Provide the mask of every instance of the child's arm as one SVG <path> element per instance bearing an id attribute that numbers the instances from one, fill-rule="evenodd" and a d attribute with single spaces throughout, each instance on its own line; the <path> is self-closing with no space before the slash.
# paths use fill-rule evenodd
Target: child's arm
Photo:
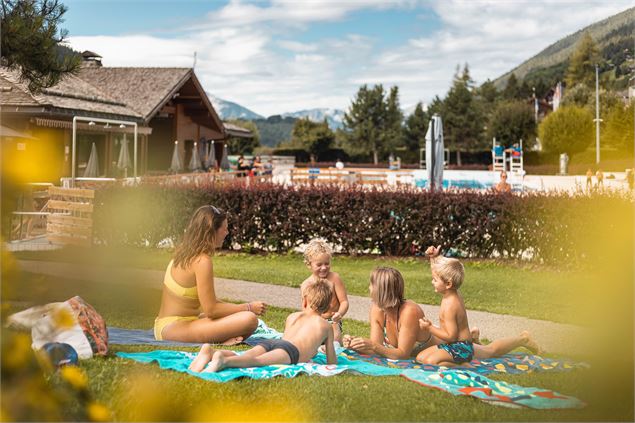
<path id="1" fill-rule="evenodd" d="M 327 331 L 327 336 L 325 344 L 327 360 L 327 364 L 337 364 L 337 358 L 334 346 L 334 335 L 332 326 L 329 323 Z"/>
<path id="2" fill-rule="evenodd" d="M 440 248 L 441 246 L 440 245 L 436 247 L 432 246 L 428 247 L 425 252 L 426 255 L 429 259 L 431 263 L 434 263 L 439 256 L 440 256 L 441 252 Z"/>
<path id="3" fill-rule="evenodd" d="M 334 313 L 331 319 L 336 322 L 340 321 L 347 312 L 349 308 L 349 303 L 346 290 L 344 285 L 341 279 L 337 273 L 333 272 L 333 276 L 332 280 L 334 288 L 335 293 L 339 302 L 339 307 L 338 311 Z"/>
<path id="4" fill-rule="evenodd" d="M 427 326 L 429 329 L 431 334 L 445 342 L 456 342 L 458 339 L 458 335 L 459 331 L 457 323 L 457 315 L 456 311 L 453 307 L 449 307 L 445 313 L 446 318 L 444 319 L 443 323 L 440 327 L 434 326 L 426 317 L 422 318 L 423 326 Z"/>

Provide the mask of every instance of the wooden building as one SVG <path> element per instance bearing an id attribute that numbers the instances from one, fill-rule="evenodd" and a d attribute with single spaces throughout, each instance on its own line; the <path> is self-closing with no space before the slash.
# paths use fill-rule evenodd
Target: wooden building
<path id="1" fill-rule="evenodd" d="M 217 161 L 222 157 L 223 141 L 228 137 L 225 128 L 192 69 L 182 68 L 103 67 L 97 54 L 88 51 L 83 53 L 84 62 L 78 74 L 65 76 L 60 83 L 37 94 L 31 93 L 26 84 L 20 81 L 17 73 L 0 67 L 0 102 L 3 125 L 26 134 L 35 139 L 15 141 L 3 137 L 3 157 L 24 156 L 30 161 L 42 164 L 42 171 L 33 174 L 33 180 L 58 182 L 60 177 L 71 175 L 72 120 L 74 116 L 118 120 L 138 123 L 138 171 L 140 175 L 151 173 L 165 173 L 169 167 L 175 140 L 179 142 L 184 163 L 188 163 L 195 142 L 206 144 L 215 139 Z M 80 122 L 77 133 L 77 175 L 81 176 L 93 143 L 97 146 L 101 176 L 121 176 L 116 164 L 124 132 L 132 154 L 132 128 L 91 122 Z"/>

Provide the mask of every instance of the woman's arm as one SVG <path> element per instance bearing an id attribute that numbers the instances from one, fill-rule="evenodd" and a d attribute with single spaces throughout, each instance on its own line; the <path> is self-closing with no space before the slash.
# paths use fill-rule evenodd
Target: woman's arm
<path id="1" fill-rule="evenodd" d="M 211 258 L 206 256 L 200 256 L 192 265 L 195 275 L 198 295 L 202 311 L 201 315 L 208 318 L 215 319 L 221 318 L 241 311 L 249 311 L 252 305 L 246 304 L 235 304 L 225 303 L 217 300 L 214 287 L 213 266 Z"/>

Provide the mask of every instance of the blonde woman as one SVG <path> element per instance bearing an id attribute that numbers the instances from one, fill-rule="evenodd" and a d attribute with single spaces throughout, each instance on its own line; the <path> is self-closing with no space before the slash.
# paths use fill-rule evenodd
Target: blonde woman
<path id="1" fill-rule="evenodd" d="M 227 213 L 209 204 L 197 209 L 187 227 L 183 240 L 176 250 L 166 270 L 163 287 L 161 306 L 154 325 L 154 335 L 157 340 L 167 340 L 183 342 L 235 344 L 249 337 L 257 327 L 258 321 L 256 316 L 264 314 L 267 305 L 262 301 L 240 304 L 225 303 L 217 299 L 214 287 L 213 255 L 216 248 L 220 248 L 228 232 Z"/>

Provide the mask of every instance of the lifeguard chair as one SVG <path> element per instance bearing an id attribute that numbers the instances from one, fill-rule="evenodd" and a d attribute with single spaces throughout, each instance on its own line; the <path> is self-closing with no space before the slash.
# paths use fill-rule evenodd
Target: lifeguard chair
<path id="1" fill-rule="evenodd" d="M 492 157 L 492 170 L 496 172 L 506 171 L 506 151 L 503 145 L 502 145 L 496 141 L 496 138 L 493 138 Z"/>
<path id="2" fill-rule="evenodd" d="M 523 150 L 523 142 L 521 138 L 519 142 L 515 144 L 508 150 L 509 154 L 509 167 L 510 173 L 521 175 L 524 175 Z"/>

